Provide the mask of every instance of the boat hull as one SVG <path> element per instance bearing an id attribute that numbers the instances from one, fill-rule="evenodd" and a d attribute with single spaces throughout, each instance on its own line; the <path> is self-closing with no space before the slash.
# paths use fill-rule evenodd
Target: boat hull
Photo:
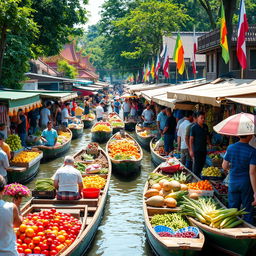
<path id="1" fill-rule="evenodd" d="M 116 127 L 114 128 L 113 129 L 113 134 L 118 133 L 116 132 L 120 132 L 118 131 L 125 129 L 122 127 Z"/>
<path id="2" fill-rule="evenodd" d="M 126 177 L 135 175 L 139 173 L 141 169 L 141 160 L 136 162 L 122 161 L 118 163 L 111 161 L 112 163 L 113 171 L 123 176 L 127 176 Z"/>
<path id="3" fill-rule="evenodd" d="M 79 129 L 70 129 L 72 132 L 72 139 L 76 139 L 81 137 L 83 134 L 83 130 L 84 128 L 83 127 Z"/>
<path id="4" fill-rule="evenodd" d="M 166 159 L 157 154 L 154 150 L 152 145 L 154 140 L 153 138 L 150 143 L 150 150 L 151 156 L 151 160 L 155 166 L 157 166 L 166 161 Z"/>
<path id="5" fill-rule="evenodd" d="M 37 174 L 39 172 L 40 160 L 30 167 L 28 167 L 26 171 L 22 172 L 8 171 L 7 174 L 8 179 L 8 183 L 12 183 L 16 182 L 18 183 L 25 184 L 32 180 Z"/>
<path id="6" fill-rule="evenodd" d="M 125 130 L 128 131 L 134 131 L 135 129 L 136 123 L 134 122 L 126 122 L 125 125 Z"/>
<path id="7" fill-rule="evenodd" d="M 141 136 L 139 136 L 136 132 L 136 138 L 140 145 L 145 149 L 149 150 L 150 148 L 150 142 L 152 138 L 153 137 L 148 137 L 144 138 Z"/>
<path id="8" fill-rule="evenodd" d="M 93 142 L 104 143 L 106 142 L 111 138 L 112 134 L 111 132 L 104 132 L 101 131 L 97 132 L 92 132 L 92 140 Z"/>
<path id="9" fill-rule="evenodd" d="M 83 120 L 84 125 L 84 129 L 91 128 L 93 126 L 94 120 Z"/>

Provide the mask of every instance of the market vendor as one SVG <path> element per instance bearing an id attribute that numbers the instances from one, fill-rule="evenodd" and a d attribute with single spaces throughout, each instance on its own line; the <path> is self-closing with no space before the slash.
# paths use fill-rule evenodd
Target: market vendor
<path id="1" fill-rule="evenodd" d="M 84 105 L 84 113 L 82 114 L 87 115 L 90 113 L 90 99 L 89 98 L 85 98 Z"/>
<path id="2" fill-rule="evenodd" d="M 44 143 L 45 146 L 54 146 L 56 144 L 58 135 L 56 130 L 54 128 L 53 130 L 53 125 L 51 121 L 49 121 L 48 120 L 47 127 L 42 133 L 41 138 Z"/>
<path id="3" fill-rule="evenodd" d="M 142 116 L 141 116 L 143 120 L 143 126 L 146 126 L 144 127 L 151 125 L 153 122 L 154 118 L 154 114 L 152 110 L 151 111 L 151 107 L 150 104 L 147 104 L 146 109 L 142 112 Z"/>
<path id="4" fill-rule="evenodd" d="M 4 123 L 0 123 L 0 135 L 1 133 L 4 137 L 4 139 L 7 139 L 8 135 L 8 131 L 7 127 Z"/>
<path id="5" fill-rule="evenodd" d="M 82 177 L 80 172 L 75 168 L 74 167 L 74 158 L 71 156 L 66 156 L 64 160 L 64 166 L 58 169 L 55 174 L 54 177 L 54 185 L 57 191 L 57 199 L 60 200 L 77 200 L 81 198 L 81 194 L 83 187 Z"/>
<path id="6" fill-rule="evenodd" d="M 0 145 L 1 149 L 5 152 L 8 158 L 9 161 L 11 158 L 11 150 L 8 144 L 4 142 L 4 137 L 0 132 Z"/>
<path id="7" fill-rule="evenodd" d="M 26 147 L 26 139 L 27 135 L 26 124 L 26 117 L 23 110 L 21 109 L 19 109 L 17 115 L 17 123 L 18 123 L 17 127 L 17 131 L 19 136 L 21 140 L 21 143 L 23 147 Z"/>
<path id="8" fill-rule="evenodd" d="M 65 125 L 63 126 L 68 127 L 68 121 L 71 120 L 75 119 L 76 118 L 69 115 L 70 103 L 66 103 L 65 102 L 64 107 L 61 112 L 61 119 L 62 125 Z"/>
<path id="9" fill-rule="evenodd" d="M 160 113 L 157 116 L 157 125 L 160 136 L 164 135 L 163 134 L 163 131 L 165 127 L 166 121 L 168 117 L 166 114 L 166 107 L 162 106 L 161 109 Z"/>
<path id="10" fill-rule="evenodd" d="M 79 120 L 82 116 L 84 112 L 84 109 L 81 107 L 80 106 L 78 103 L 77 106 L 75 110 L 75 114 L 76 118 L 79 118 Z"/>
<path id="11" fill-rule="evenodd" d="M 116 98 L 115 96 L 114 105 L 114 112 L 117 112 L 115 113 L 119 114 L 121 107 L 120 97 L 118 95 Z"/>
<path id="12" fill-rule="evenodd" d="M 99 121 L 103 120 L 104 110 L 103 106 L 104 108 L 104 103 L 105 102 L 101 101 L 96 108 L 96 115 L 97 121 Z"/>
<path id="13" fill-rule="evenodd" d="M 244 220 L 254 225 L 253 214 L 254 206 L 256 206 L 256 149 L 249 145 L 250 140 L 252 139 L 252 135 L 248 135 L 246 136 L 239 136 L 240 140 L 234 144 L 229 145 L 225 154 L 222 166 L 224 170 L 229 171 L 228 201 L 229 208 L 245 208 L 245 211 L 249 213 L 244 216 Z"/>

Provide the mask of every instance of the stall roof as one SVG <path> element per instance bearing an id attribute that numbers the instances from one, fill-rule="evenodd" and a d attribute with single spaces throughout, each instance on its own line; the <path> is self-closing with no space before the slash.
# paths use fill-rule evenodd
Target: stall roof
<path id="1" fill-rule="evenodd" d="M 75 92 L 60 92 L 56 91 L 55 93 L 55 91 L 51 92 L 47 91 L 48 92 L 39 91 L 41 99 L 42 98 L 48 98 L 57 99 L 61 101 L 62 102 L 66 101 L 71 100 L 78 97 L 77 93 Z"/>
<path id="2" fill-rule="evenodd" d="M 159 95 L 163 95 L 163 94 L 167 93 L 167 91 L 173 86 L 168 86 L 164 87 L 150 90 L 142 91 L 141 92 L 141 96 L 143 97 L 147 100 L 152 100 L 152 97 Z"/>
<path id="3" fill-rule="evenodd" d="M 167 97 L 167 93 L 159 95 L 157 95 L 152 97 L 152 100 L 156 103 L 160 105 L 172 108 L 174 108 L 175 104 L 178 101 L 175 99 L 168 99 Z"/>
<path id="4" fill-rule="evenodd" d="M 226 80 L 222 79 L 217 79 L 217 80 L 203 85 L 195 86 L 185 89 L 178 89 L 174 88 L 170 89 L 167 93 L 168 98 L 181 100 L 184 101 L 196 102 L 205 104 L 209 104 L 215 106 L 219 106 L 222 100 L 231 97 L 251 94 L 256 92 L 256 80 L 238 79 L 230 79 Z"/>
<path id="5" fill-rule="evenodd" d="M 129 88 L 130 91 L 133 92 L 139 92 L 147 90 L 151 90 L 156 89 L 162 87 L 168 86 L 171 84 L 166 83 L 163 83 L 159 84 L 137 84 L 130 87 Z"/>
<path id="6" fill-rule="evenodd" d="M 252 94 L 243 96 L 235 97 L 229 97 L 225 99 L 238 103 L 245 105 L 256 107 L 256 94 Z"/>

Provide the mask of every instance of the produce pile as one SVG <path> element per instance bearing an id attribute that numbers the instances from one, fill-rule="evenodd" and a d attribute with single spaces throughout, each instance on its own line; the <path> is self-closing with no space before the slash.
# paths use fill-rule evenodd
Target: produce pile
<path id="1" fill-rule="evenodd" d="M 12 159 L 12 164 L 24 163 L 28 163 L 32 161 L 34 159 L 40 155 L 40 153 L 39 152 L 31 151 L 23 151 L 19 153 Z"/>
<path id="2" fill-rule="evenodd" d="M 95 115 L 92 113 L 88 113 L 90 114 L 84 115 L 80 118 L 82 119 L 80 120 L 86 120 L 91 121 L 95 119 Z"/>
<path id="3" fill-rule="evenodd" d="M 58 254 L 62 250 L 63 250 L 72 244 L 76 238 L 80 231 L 81 227 L 81 222 L 77 219 L 73 217 L 69 214 L 62 213 L 57 211 L 54 208 L 50 210 L 45 210 L 38 213 L 29 213 L 24 219 L 22 223 L 18 229 L 16 229 L 17 245 L 17 249 L 19 253 L 32 254 L 32 253 L 36 254 L 51 255 L 53 256 Z"/>
<path id="4" fill-rule="evenodd" d="M 105 168 L 103 167 L 99 164 L 86 164 L 79 162 L 75 162 L 75 168 L 79 170 L 81 173 L 82 174 L 107 174 L 108 172 L 108 168 Z"/>
<path id="5" fill-rule="evenodd" d="M 143 137 L 148 137 L 152 136 L 152 132 L 151 134 L 150 130 L 144 130 L 146 131 L 138 132 L 138 134 Z"/>
<path id="6" fill-rule="evenodd" d="M 91 130 L 91 132 L 111 132 L 112 130 L 110 124 L 105 122 L 99 122 L 101 123 L 97 123 Z"/>
<path id="7" fill-rule="evenodd" d="M 59 131 L 58 134 L 58 136 L 56 146 L 64 144 L 71 138 L 71 134 L 68 132 Z"/>
<path id="8" fill-rule="evenodd" d="M 17 183 L 13 183 L 6 185 L 4 188 L 4 195 L 6 195 L 14 197 L 27 197 L 31 195 L 31 192 L 28 187 L 25 186 L 21 184 Z"/>
<path id="9" fill-rule="evenodd" d="M 200 181 L 192 183 L 190 183 L 188 184 L 188 188 L 192 190 L 207 190 L 212 191 L 213 189 L 212 185 L 211 184 L 208 180 L 203 180 L 205 181 Z"/>
<path id="10" fill-rule="evenodd" d="M 223 228 L 232 228 L 237 226 L 243 223 L 243 219 L 238 219 L 237 217 L 245 214 L 244 209 L 240 210 L 233 208 L 228 209 L 220 208 L 215 200 L 210 197 L 202 197 L 197 200 L 186 198 L 188 197 L 183 197 L 184 201 L 182 203 L 182 211 L 185 215 L 193 217 L 197 219 L 202 223 L 210 226 L 210 227 L 222 229 Z"/>
<path id="11" fill-rule="evenodd" d="M 83 178 L 83 184 L 84 188 L 96 188 L 100 189 L 104 188 L 104 187 L 106 183 L 106 179 L 101 177 L 97 175 L 93 175 L 95 176 L 87 176 Z"/>
<path id="12" fill-rule="evenodd" d="M 211 166 L 212 167 L 203 168 L 201 175 L 204 176 L 220 177 L 222 176 L 222 174 L 219 168 Z"/>
<path id="13" fill-rule="evenodd" d="M 214 188 L 217 190 L 220 195 L 227 195 L 228 193 L 228 186 L 227 186 L 224 184 L 219 183 L 215 183 L 214 185 L 213 183 Z"/>
<path id="14" fill-rule="evenodd" d="M 49 178 L 45 178 L 43 179 L 37 179 L 35 183 L 35 189 L 33 190 L 40 191 L 51 191 L 55 190 L 54 183 L 53 179 Z"/>
<path id="15" fill-rule="evenodd" d="M 72 123 L 68 125 L 68 128 L 73 129 L 81 129 L 85 126 L 84 125 L 80 123 L 76 124 L 77 123 Z"/>
<path id="16" fill-rule="evenodd" d="M 115 139 L 110 142 L 108 146 L 108 150 L 109 154 L 110 157 L 115 159 L 116 160 L 121 160 L 138 159 L 142 156 L 138 147 L 133 140 L 126 138 L 124 139 Z"/>
<path id="17" fill-rule="evenodd" d="M 21 141 L 19 136 L 15 134 L 12 134 L 8 136 L 5 142 L 10 146 L 11 151 L 17 151 L 22 148 Z"/>

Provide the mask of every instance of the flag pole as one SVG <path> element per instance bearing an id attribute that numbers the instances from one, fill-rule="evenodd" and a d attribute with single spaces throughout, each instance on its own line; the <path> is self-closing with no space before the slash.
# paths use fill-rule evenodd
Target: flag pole
<path id="1" fill-rule="evenodd" d="M 185 65 L 186 75 L 187 76 L 187 80 L 189 80 L 188 72 L 185 61 L 184 60 Z"/>
<path id="2" fill-rule="evenodd" d="M 241 79 L 243 79 L 244 75 L 244 70 L 241 66 Z"/>
<path id="3" fill-rule="evenodd" d="M 178 74 L 177 69 L 177 65 L 175 69 L 176 75 L 176 83 L 177 85 Z"/>

